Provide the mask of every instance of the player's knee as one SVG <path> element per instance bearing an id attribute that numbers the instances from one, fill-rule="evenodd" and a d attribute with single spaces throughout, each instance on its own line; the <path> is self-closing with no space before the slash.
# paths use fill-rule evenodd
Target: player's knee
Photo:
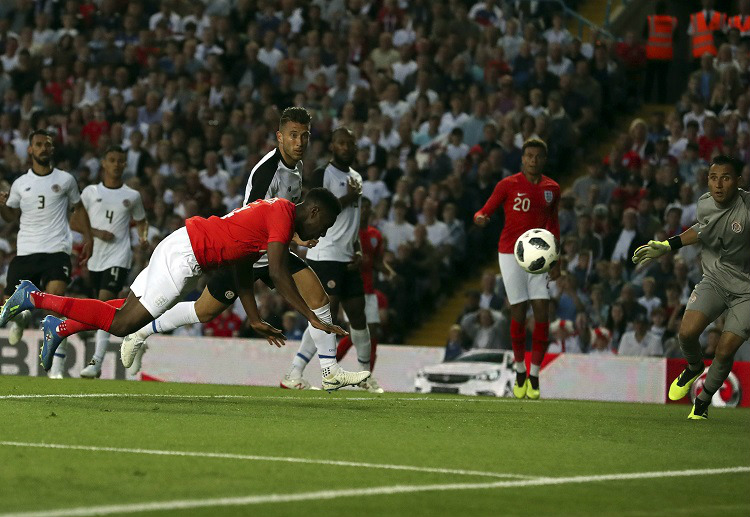
<path id="1" fill-rule="evenodd" d="M 682 324 L 678 332 L 678 337 L 679 341 L 683 342 L 687 342 L 692 341 L 698 339 L 700 332 L 698 330 Z"/>
<path id="2" fill-rule="evenodd" d="M 112 323 L 110 327 L 108 332 L 113 335 L 119 337 L 123 337 L 139 329 L 136 328 L 131 330 L 132 325 L 125 321 L 116 319 Z"/>
<path id="3" fill-rule="evenodd" d="M 196 314 L 198 318 L 201 323 L 205 323 L 209 322 L 219 315 L 222 312 L 209 311 L 204 309 L 202 310 L 196 307 Z"/>

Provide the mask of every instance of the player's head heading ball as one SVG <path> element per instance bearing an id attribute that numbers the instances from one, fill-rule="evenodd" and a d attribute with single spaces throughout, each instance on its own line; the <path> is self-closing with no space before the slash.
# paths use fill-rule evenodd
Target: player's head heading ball
<path id="1" fill-rule="evenodd" d="M 285 162 L 290 166 L 294 166 L 303 156 L 309 141 L 311 116 L 305 108 L 301 107 L 289 107 L 284 110 L 281 116 L 277 133 L 277 137 L 280 151 Z"/>
<path id="2" fill-rule="evenodd" d="M 318 239 L 326 234 L 326 232 L 335 222 L 342 209 L 341 205 L 337 197 L 329 191 L 323 188 L 314 188 L 309 191 L 305 197 L 304 202 L 298 205 L 295 220 L 295 230 L 302 240 Z"/>
<path id="3" fill-rule="evenodd" d="M 28 154 L 31 156 L 33 162 L 42 166 L 48 167 L 54 150 L 53 139 L 51 135 L 47 130 L 39 129 L 30 133 L 29 138 Z"/>
<path id="4" fill-rule="evenodd" d="M 730 156 L 724 155 L 718 155 L 712 161 L 709 167 L 708 178 L 708 183 L 709 191 L 715 202 L 719 204 L 727 204 L 734 200 L 737 193 L 739 180 L 743 167 L 743 163 L 739 160 Z"/>
<path id="5" fill-rule="evenodd" d="M 536 138 L 532 138 L 525 141 L 522 147 L 522 173 L 532 176 L 537 176 L 542 174 L 547 158 L 547 145 L 543 140 Z"/>

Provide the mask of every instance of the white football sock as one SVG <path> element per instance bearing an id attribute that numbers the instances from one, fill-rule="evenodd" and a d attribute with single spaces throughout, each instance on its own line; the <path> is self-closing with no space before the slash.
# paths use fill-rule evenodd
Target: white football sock
<path id="1" fill-rule="evenodd" d="M 67 339 L 64 339 L 60 344 L 54 354 L 52 366 L 48 374 L 48 375 L 52 375 L 63 374 L 66 357 Z"/>
<path id="2" fill-rule="evenodd" d="M 138 338 L 144 340 L 154 333 L 164 333 L 185 325 L 199 323 L 200 321 L 197 315 L 194 302 L 182 302 L 177 304 L 155 320 L 146 325 L 135 333 Z"/>
<path id="3" fill-rule="evenodd" d="M 526 367 L 525 362 L 514 362 L 514 369 L 516 373 L 526 373 Z"/>
<path id="4" fill-rule="evenodd" d="M 308 329 L 315 344 L 320 362 L 323 377 L 327 377 L 334 369 L 337 364 L 336 357 L 336 335 L 315 328 L 308 322 Z M 332 324 L 332 318 L 329 303 L 319 308 L 312 310 L 322 322 Z"/>
<path id="5" fill-rule="evenodd" d="M 301 378 L 306 367 L 309 362 L 315 355 L 317 350 L 315 342 L 312 337 L 308 327 L 303 334 L 298 352 L 294 357 L 291 368 L 288 375 L 291 378 Z"/>
<path id="6" fill-rule="evenodd" d="M 95 352 L 93 358 L 97 364 L 101 364 L 109 343 L 109 338 L 110 334 L 105 331 L 100 329 L 96 332 L 95 343 Z"/>
<path id="7" fill-rule="evenodd" d="M 350 330 L 350 338 L 357 352 L 357 356 L 360 368 L 360 370 L 366 371 L 370 371 L 371 349 L 371 341 L 369 329 L 366 327 L 363 329 L 354 329 L 353 326 Z"/>
<path id="8" fill-rule="evenodd" d="M 539 377 L 540 367 L 540 365 L 536 365 L 532 363 L 530 367 L 530 376 L 537 377 Z"/>

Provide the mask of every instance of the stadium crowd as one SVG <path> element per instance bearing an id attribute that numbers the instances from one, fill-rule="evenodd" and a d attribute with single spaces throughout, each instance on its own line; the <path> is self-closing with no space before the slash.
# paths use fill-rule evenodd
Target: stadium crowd
<path id="1" fill-rule="evenodd" d="M 499 223 L 480 233 L 470 221 L 499 179 L 520 169 L 520 143 L 535 135 L 549 141 L 551 176 L 567 170 L 600 125 L 636 99 L 621 80 L 639 66 L 635 43 L 584 43 L 570 35 L 552 4 L 477 2 L 378 1 L 306 2 L 165 0 L 158 2 L 112 0 L 12 1 L 0 4 L 0 162 L 5 188 L 27 169 L 27 135 L 36 128 L 49 128 L 56 136 L 55 165 L 74 174 L 81 188 L 98 181 L 99 157 L 106 146 L 119 144 L 127 149 L 126 182 L 141 192 L 150 222 L 151 250 L 138 250 L 132 276 L 144 266 L 156 242 L 194 215 L 221 215 L 241 205 L 248 174 L 260 157 L 275 145 L 279 112 L 291 104 L 305 106 L 313 113 L 312 137 L 304 162 L 306 175 L 326 162 L 331 129 L 344 124 L 355 132 L 359 147 L 355 168 L 365 179 L 363 190 L 376 206 L 375 224 L 388 240 L 387 258 L 398 275 L 376 280 L 388 340 L 396 342 L 426 314 L 470 267 L 492 254 Z M 294 334 L 303 322 L 289 316 L 281 299 L 270 291 L 258 291 L 259 308 L 266 320 Z M 243 334 L 241 312 L 205 329 L 187 328 L 184 333 Z M 16 224 L 0 226 L 0 265 L 5 269 L 13 252 Z M 78 267 L 71 292 L 87 294 L 87 271 Z"/>

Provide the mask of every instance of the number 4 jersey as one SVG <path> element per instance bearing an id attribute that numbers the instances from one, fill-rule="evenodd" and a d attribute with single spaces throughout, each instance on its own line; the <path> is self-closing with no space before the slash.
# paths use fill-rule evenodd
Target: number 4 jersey
<path id="1" fill-rule="evenodd" d="M 81 201 L 77 184 L 73 176 L 66 172 L 55 168 L 49 174 L 42 176 L 35 173 L 31 170 L 14 181 L 11 187 L 6 206 L 21 210 L 19 231 L 17 237 L 17 256 L 24 256 L 39 253 L 49 254 L 62 252 L 70 255 L 72 247 L 72 236 L 68 221 L 68 210 Z"/>
<path id="2" fill-rule="evenodd" d="M 131 220 L 139 221 L 145 219 L 145 212 L 140 194 L 135 190 L 124 185 L 116 189 L 110 189 L 100 183 L 96 185 L 90 185 L 84 189 L 81 198 L 88 213 L 92 228 L 109 232 L 113 234 L 114 238 L 108 242 L 95 237 L 92 255 L 87 265 L 90 271 L 99 272 L 113 267 L 130 268 L 132 260 L 132 251 L 130 235 L 130 224 Z"/>
<path id="3" fill-rule="evenodd" d="M 530 183 L 522 172 L 501 180 L 496 186 L 492 194 L 483 207 L 475 214 L 475 218 L 480 215 L 490 216 L 502 205 L 504 209 L 505 223 L 499 240 L 498 249 L 499 253 L 507 254 L 512 253 L 516 240 L 527 230 L 537 228 L 544 228 L 550 231 L 559 240 L 560 234 L 558 216 L 558 209 L 560 197 L 560 187 L 555 181 L 546 176 L 542 175 L 538 184 Z"/>

